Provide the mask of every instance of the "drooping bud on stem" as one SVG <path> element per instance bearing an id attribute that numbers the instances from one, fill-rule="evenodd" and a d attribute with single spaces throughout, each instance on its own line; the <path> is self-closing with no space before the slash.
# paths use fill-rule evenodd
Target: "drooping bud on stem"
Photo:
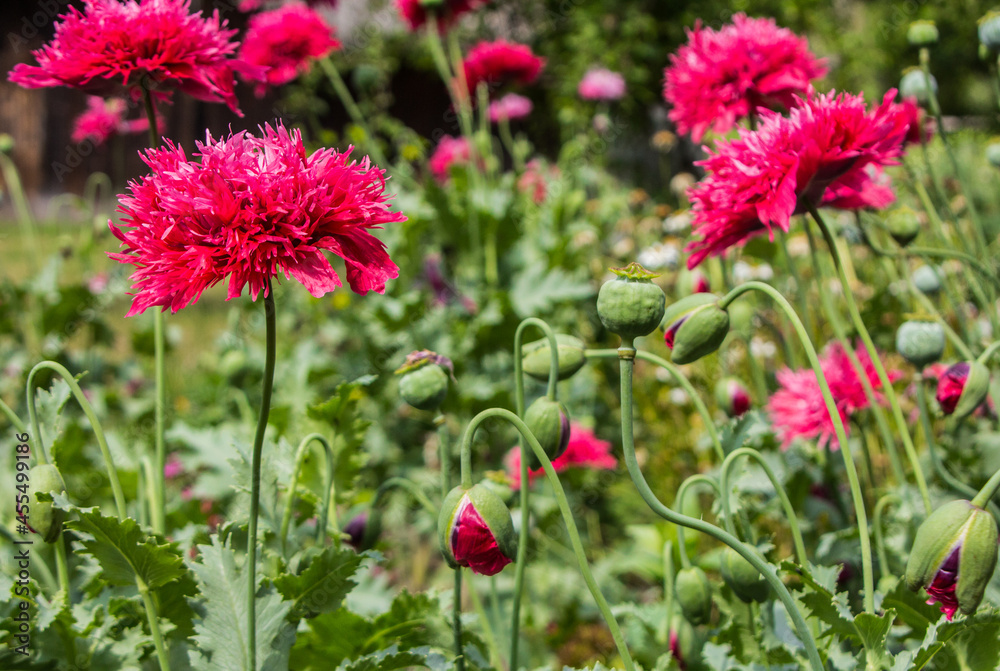
<path id="1" fill-rule="evenodd" d="M 665 343 L 672 351 L 671 358 L 674 363 L 685 364 L 693 362 L 717 350 L 729 332 L 729 316 L 727 311 L 719 307 L 717 294 L 701 293 L 688 296 L 674 303 L 664 313 Z"/>
<path id="2" fill-rule="evenodd" d="M 438 535 L 440 547 L 448 564 L 454 568 L 464 566 L 481 575 L 495 575 L 515 559 L 517 552 L 517 539 L 509 510 L 498 495 L 480 483 L 468 489 L 461 486 L 455 488 L 445 497 L 438 523 Z"/>
<path id="3" fill-rule="evenodd" d="M 974 362 L 960 362 L 952 365 L 939 377 L 936 398 L 944 414 L 952 415 L 957 419 L 961 419 L 973 412 L 985 399 L 989 390 L 989 371 L 982 363 Z"/>
<path id="4" fill-rule="evenodd" d="M 409 354 L 404 363 L 395 373 L 400 376 L 399 385 L 400 394 L 405 401 L 414 408 L 431 411 L 438 409 L 448 393 L 449 378 L 453 373 L 453 364 L 448 358 L 426 349 Z"/>

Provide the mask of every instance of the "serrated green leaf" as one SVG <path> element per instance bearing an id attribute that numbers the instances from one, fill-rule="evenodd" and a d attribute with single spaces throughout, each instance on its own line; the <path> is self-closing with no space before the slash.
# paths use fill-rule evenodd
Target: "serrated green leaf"
<path id="1" fill-rule="evenodd" d="M 855 617 L 854 623 L 866 653 L 866 669 L 870 670 L 879 669 L 888 669 L 891 663 L 891 657 L 886 648 L 886 638 L 895 618 L 895 611 L 888 609 L 882 616 L 870 613 L 861 613 Z"/>
<path id="2" fill-rule="evenodd" d="M 417 666 L 444 670 L 447 666 L 447 657 L 443 654 L 428 647 L 416 648 L 405 651 L 399 651 L 395 645 L 389 648 L 351 661 L 346 661 L 337 667 L 337 671 L 390 671 Z"/>
<path id="3" fill-rule="evenodd" d="M 248 605 L 246 568 L 237 566 L 235 552 L 227 545 L 221 544 L 217 536 L 212 536 L 212 545 L 198 545 L 202 561 L 192 566 L 204 599 L 205 618 L 195 624 L 195 637 L 202 655 L 192 655 L 192 668 L 201 671 L 245 671 L 247 664 L 247 647 Z M 258 671 L 281 671 L 288 668 L 289 651 L 294 640 L 294 627 L 285 620 L 290 608 L 272 588 L 258 589 L 256 599 L 256 658 Z"/>
<path id="4" fill-rule="evenodd" d="M 348 547 L 336 548 L 331 546 L 326 548 L 311 560 L 307 568 L 298 575 L 283 574 L 274 579 L 274 585 L 286 601 L 291 601 L 291 612 L 293 619 L 335 610 L 341 607 L 344 598 L 357 584 L 351 579 L 360 566 L 366 555 L 359 555 Z"/>
<path id="5" fill-rule="evenodd" d="M 559 268 L 548 271 L 542 264 L 529 266 L 515 278 L 511 289 L 510 298 L 511 304 L 518 317 L 524 318 L 536 314 L 547 313 L 557 302 L 580 301 L 590 297 L 596 292 L 589 281 L 579 273 L 570 274 Z"/>
<path id="6" fill-rule="evenodd" d="M 65 523 L 68 528 L 88 534 L 93 540 L 82 540 L 85 551 L 93 556 L 100 563 L 104 579 L 110 584 L 122 586 L 135 584 L 137 577 L 151 589 L 156 589 L 181 577 L 184 573 L 183 560 L 176 545 L 172 543 L 159 543 L 156 538 L 143 531 L 135 520 L 128 518 L 122 520 L 104 516 L 98 511 L 76 509 L 77 519 Z"/>
<path id="7" fill-rule="evenodd" d="M 884 598 L 882 602 L 882 608 L 892 608 L 897 613 L 897 617 L 904 623 L 910 627 L 915 638 L 921 638 L 925 635 L 929 627 L 941 617 L 941 612 L 937 606 L 928 604 L 916 593 L 908 589 L 904 581 L 900 580 L 895 586 Z"/>

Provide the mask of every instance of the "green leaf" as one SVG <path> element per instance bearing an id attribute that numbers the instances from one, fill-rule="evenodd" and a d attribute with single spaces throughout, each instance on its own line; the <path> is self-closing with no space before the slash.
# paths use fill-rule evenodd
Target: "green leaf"
<path id="1" fill-rule="evenodd" d="M 283 574 L 274 579 L 274 585 L 286 601 L 292 601 L 291 608 L 292 617 L 296 619 L 302 617 L 335 610 L 341 607 L 344 597 L 356 586 L 356 582 L 351 579 L 367 555 L 358 554 L 348 547 L 336 548 L 331 546 L 324 549 L 321 554 L 313 558 L 307 567 L 298 575 Z"/>
<path id="2" fill-rule="evenodd" d="M 155 537 L 143 531 L 135 520 L 128 518 L 124 520 L 104 516 L 96 509 L 83 510 L 76 508 L 78 519 L 67 522 L 68 528 L 88 534 L 91 538 L 82 540 L 85 551 L 93 556 L 101 566 L 104 579 L 110 584 L 122 586 L 135 584 L 137 578 L 154 590 L 182 577 L 185 572 L 182 556 L 175 543 L 159 543 Z"/>
<path id="3" fill-rule="evenodd" d="M 443 670 L 447 668 L 447 658 L 441 652 L 435 651 L 427 647 L 417 648 L 405 651 L 399 652 L 396 645 L 386 649 L 358 659 L 345 662 L 338 667 L 336 671 L 389 671 L 417 666 L 429 668 L 433 670 Z"/>
<path id="4" fill-rule="evenodd" d="M 583 278 L 579 273 L 572 275 L 559 268 L 548 271 L 539 264 L 529 266 L 517 276 L 512 285 L 510 299 L 512 306 L 518 317 L 523 318 L 537 314 L 547 313 L 556 303 L 563 302 L 580 301 L 592 297 L 595 291 L 589 280 Z"/>
<path id="5" fill-rule="evenodd" d="M 245 671 L 247 666 L 247 650 L 248 604 L 246 568 L 237 567 L 235 553 L 229 546 L 220 543 L 218 536 L 212 536 L 212 545 L 198 545 L 202 561 L 192 566 L 204 599 L 205 616 L 195 627 L 195 638 L 202 655 L 192 659 L 192 668 L 207 671 Z M 272 588 L 262 589 L 258 587 L 256 595 L 256 649 L 257 671 L 281 671 L 288 668 L 289 651 L 294 640 L 294 626 L 285 620 L 290 608 Z"/>
<path id="6" fill-rule="evenodd" d="M 889 609 L 881 616 L 870 613 L 861 613 L 855 617 L 854 623 L 866 652 L 866 658 L 867 662 L 866 669 L 888 669 L 891 662 L 891 657 L 886 648 L 886 638 L 895 618 L 895 611 Z"/>

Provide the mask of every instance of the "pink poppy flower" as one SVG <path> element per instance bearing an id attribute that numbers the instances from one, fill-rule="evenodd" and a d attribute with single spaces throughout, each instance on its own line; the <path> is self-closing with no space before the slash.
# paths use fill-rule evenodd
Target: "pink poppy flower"
<path id="1" fill-rule="evenodd" d="M 172 453 L 167 459 L 164 465 L 164 477 L 167 479 L 172 479 L 178 477 L 184 473 L 184 468 L 183 463 L 177 455 L 176 453 Z"/>
<path id="2" fill-rule="evenodd" d="M 867 112 L 863 97 L 832 92 L 805 100 L 786 117 L 767 111 L 761 113 L 762 123 L 757 131 L 741 130 L 737 139 L 719 142 L 706 160 L 699 162 L 709 174 L 688 191 L 693 205 L 693 232 L 700 237 L 685 248 L 691 253 L 687 265 L 692 269 L 709 255 L 717 255 L 766 231 L 772 239 L 776 228 L 788 233 L 791 216 L 806 211 L 808 205 L 854 207 L 883 207 L 892 194 L 877 182 L 879 167 L 897 164 L 909 125 L 891 101 L 896 91 L 888 92 L 880 105 Z"/>
<path id="3" fill-rule="evenodd" d="M 499 40 L 492 42 L 481 42 L 471 49 L 463 62 L 463 67 L 468 91 L 474 98 L 478 83 L 486 83 L 490 92 L 510 82 L 529 84 L 535 81 L 544 65 L 545 60 L 535 55 L 527 45 L 511 43 L 504 40 Z"/>
<path id="4" fill-rule="evenodd" d="M 829 443 L 831 449 L 838 449 L 838 444 L 833 423 L 827 411 L 817 379 L 811 368 L 793 371 L 787 368 L 777 372 L 776 376 L 780 387 L 770 398 L 766 408 L 783 450 L 788 448 L 797 438 L 816 441 L 821 446 Z M 849 434 L 848 418 L 851 414 L 869 407 L 864 387 L 843 347 L 838 343 L 832 343 L 820 357 L 820 365 L 846 430 Z M 864 348 L 857 348 L 856 353 L 873 389 L 880 390 L 881 384 L 872 362 Z M 888 371 L 891 382 L 898 379 L 902 374 L 898 371 Z"/>
<path id="5" fill-rule="evenodd" d="M 341 46 L 339 41 L 334 38 L 334 31 L 316 11 L 304 5 L 295 3 L 270 11 L 261 12 L 250 19 L 247 33 L 239 53 L 241 59 L 248 63 L 266 70 L 265 76 L 251 79 L 258 82 L 254 89 L 256 97 L 262 97 L 269 86 L 277 86 L 294 80 L 299 74 L 307 72 L 313 60 L 323 58 Z"/>
<path id="6" fill-rule="evenodd" d="M 970 375 L 971 365 L 963 360 L 947 368 L 938 378 L 936 398 L 944 414 L 948 415 L 953 414 Z"/>
<path id="7" fill-rule="evenodd" d="M 815 58 L 809 51 L 807 41 L 787 29 L 778 27 L 772 18 L 754 19 L 741 13 L 734 16 L 733 22 L 717 31 L 702 27 L 700 21 L 688 33 L 688 43 L 671 56 L 670 65 L 665 71 L 664 99 L 673 107 L 668 114 L 680 133 L 690 133 L 694 142 L 700 142 L 706 131 L 726 132 L 747 116 L 758 116 L 762 110 L 779 108 L 790 109 L 796 105 L 796 96 L 803 96 L 811 89 L 810 81 L 823 76 L 826 71 L 824 60 Z"/>
<path id="8" fill-rule="evenodd" d="M 208 102 L 223 102 L 240 115 L 234 90 L 233 71 L 252 76 L 259 70 L 232 58 L 238 45 L 229 39 L 238 31 L 228 29 L 216 10 L 209 19 L 190 11 L 190 0 L 85 0 L 83 12 L 72 6 L 57 22 L 53 41 L 33 53 L 39 65 L 19 64 L 10 71 L 9 80 L 27 88 L 69 86 L 96 95 L 109 95 L 124 86 L 136 94 L 141 86 L 150 87 L 158 99 L 167 100 L 174 88 Z"/>
<path id="9" fill-rule="evenodd" d="M 533 104 L 531 100 L 523 96 L 513 93 L 509 93 L 499 99 L 490 103 L 488 112 L 490 120 L 495 123 L 499 123 L 502 119 L 513 120 L 517 120 L 527 117 L 531 112 L 533 108 Z"/>
<path id="10" fill-rule="evenodd" d="M 356 293 L 383 292 L 387 280 L 397 277 L 399 271 L 370 229 L 406 220 L 402 214 L 389 210 L 383 170 L 371 165 L 367 157 L 360 162 L 349 161 L 350 149 L 343 153 L 324 148 L 307 155 L 299 131 L 290 132 L 281 124 L 262 127 L 262 138 L 241 131 L 227 138 L 196 143 L 201 161 L 188 160 L 183 149 L 168 142 L 167 147 L 146 151 L 144 158 L 152 173 L 130 185 L 130 193 L 120 196 L 121 226 L 109 222 L 124 251 L 109 256 L 136 267 L 132 275 L 134 297 L 129 317 L 156 305 L 174 312 L 196 301 L 204 290 L 228 278 L 228 299 L 239 297 L 247 284 L 254 300 L 280 272 L 297 280 L 314 296 L 321 296 L 342 284 L 323 252 L 328 251 L 345 259 L 348 283 Z"/>
<path id="11" fill-rule="evenodd" d="M 521 192 L 529 195 L 535 204 L 540 204 L 544 202 L 548 194 L 550 180 L 558 180 L 561 176 L 561 170 L 556 166 L 547 166 L 538 159 L 532 159 L 526 164 L 525 169 L 517 181 L 517 188 Z"/>
<path id="12" fill-rule="evenodd" d="M 483 3 L 479 0 L 444 0 L 431 6 L 431 2 L 426 4 L 420 0 L 395 0 L 396 6 L 401 16 L 412 32 L 419 29 L 427 22 L 429 13 L 434 12 L 438 19 L 440 28 L 444 29 L 454 24 L 460 16 L 476 8 Z"/>
<path id="13" fill-rule="evenodd" d="M 593 68 L 588 70 L 578 85 L 578 95 L 585 100 L 606 101 L 618 100 L 624 97 L 626 90 L 625 80 L 621 74 L 605 68 Z"/>
<path id="14" fill-rule="evenodd" d="M 80 143 L 89 139 L 97 145 L 105 144 L 114 134 L 125 134 L 145 132 L 149 125 L 147 117 L 140 117 L 130 121 L 124 118 L 128 107 L 123 99 L 111 99 L 107 100 L 96 96 L 89 96 L 88 101 L 88 108 L 74 120 L 71 138 L 74 142 Z M 159 120 L 162 129 L 162 116 Z"/>
<path id="15" fill-rule="evenodd" d="M 451 165 L 462 165 L 468 163 L 470 159 L 470 148 L 467 139 L 463 137 L 443 136 L 429 159 L 428 165 L 436 181 L 443 184 L 449 180 Z"/>
<path id="16" fill-rule="evenodd" d="M 556 473 L 575 467 L 599 470 L 614 470 L 617 466 L 617 459 L 611 454 L 612 444 L 598 438 L 589 430 L 571 421 L 569 442 L 565 451 L 561 456 L 551 462 Z M 513 447 L 504 458 L 505 471 L 512 482 L 512 488 L 520 490 L 521 447 Z M 544 476 L 544 469 L 529 469 L 529 485 Z"/>

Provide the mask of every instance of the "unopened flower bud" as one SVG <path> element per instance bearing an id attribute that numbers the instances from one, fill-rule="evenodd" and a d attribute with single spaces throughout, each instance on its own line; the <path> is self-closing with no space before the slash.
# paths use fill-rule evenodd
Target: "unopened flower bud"
<path id="1" fill-rule="evenodd" d="M 920 231 L 920 223 L 916 213 L 910 208 L 903 206 L 895 209 L 889 214 L 886 220 L 886 226 L 890 234 L 893 238 L 901 247 L 905 247 L 917 237 Z"/>
<path id="2" fill-rule="evenodd" d="M 921 104 L 926 104 L 930 101 L 931 91 L 936 95 L 938 88 L 936 80 L 933 75 L 929 75 L 930 88 L 928 88 L 928 79 L 924 72 L 919 68 L 909 68 L 904 73 L 899 84 L 899 93 L 904 98 L 914 98 Z"/>
<path id="3" fill-rule="evenodd" d="M 558 363 L 558 379 L 563 380 L 567 379 L 576 373 L 586 362 L 584 353 L 585 345 L 579 338 L 565 334 L 556 334 Z M 548 380 L 551 357 L 548 338 L 543 338 L 523 346 L 522 352 L 522 364 L 524 372 L 533 378 L 543 382 Z"/>
<path id="4" fill-rule="evenodd" d="M 714 294 L 701 293 L 690 295 L 674 303 L 664 313 L 665 333 L 665 343 L 672 351 L 671 358 L 674 363 L 681 364 L 691 363 L 717 350 L 729 332 L 729 316 L 727 311 L 718 306 L 719 297 Z"/>
<path id="5" fill-rule="evenodd" d="M 737 597 L 746 603 L 766 601 L 769 595 L 770 587 L 767 581 L 761 573 L 741 555 L 731 548 L 725 548 L 721 563 L 721 572 L 723 579 Z"/>
<path id="6" fill-rule="evenodd" d="M 524 421 L 538 441 L 550 461 L 556 459 L 564 453 L 568 445 L 570 434 L 570 425 L 567 411 L 564 405 L 545 396 L 537 399 L 525 412 Z M 541 468 L 541 463 L 531 448 L 526 446 L 521 452 L 527 455 L 529 467 L 533 469 Z"/>
<path id="7" fill-rule="evenodd" d="M 911 320 L 903 323 L 898 329 L 896 335 L 896 349 L 904 358 L 916 367 L 921 368 L 939 360 L 945 347 L 945 335 L 943 327 L 937 322 Z"/>
<path id="8" fill-rule="evenodd" d="M 920 47 L 933 45 L 939 40 L 939 32 L 934 21 L 924 20 L 919 20 L 911 23 L 908 28 L 907 35 L 907 39 L 910 45 Z"/>
<path id="9" fill-rule="evenodd" d="M 938 293 L 941 289 L 941 280 L 940 271 L 938 268 L 926 265 L 921 265 L 913 271 L 912 278 L 914 284 L 922 293 L 932 295 Z"/>
<path id="10" fill-rule="evenodd" d="M 688 567 L 678 571 L 675 580 L 675 595 L 684 617 L 691 623 L 696 625 L 705 624 L 710 620 L 712 608 L 712 598 L 711 585 L 704 571 L 697 567 Z"/>
<path id="11" fill-rule="evenodd" d="M 447 395 L 449 383 L 449 377 L 453 370 L 452 361 L 427 349 L 408 354 L 406 361 L 395 373 L 400 376 L 399 387 L 400 394 L 406 403 L 417 409 L 433 411 L 438 409 Z"/>
<path id="12" fill-rule="evenodd" d="M 718 382 L 715 388 L 715 397 L 718 404 L 729 417 L 740 417 L 751 408 L 751 400 L 749 392 L 740 380 L 733 378 L 724 378 Z"/>
<path id="13" fill-rule="evenodd" d="M 906 567 L 906 583 L 913 592 L 925 587 L 929 596 L 928 604 L 939 602 L 941 610 L 950 621 L 958 608 L 968 616 L 976 612 L 996 566 L 998 534 L 996 522 L 990 513 L 966 500 L 956 500 L 945 504 L 933 512 L 918 529 Z"/>
<path id="14" fill-rule="evenodd" d="M 441 549 L 448 564 L 454 568 L 462 566 L 470 568 L 473 572 L 484 575 L 495 575 L 515 559 L 517 552 L 517 540 L 510 513 L 500 497 L 480 483 L 470 488 L 456 487 L 445 497 L 438 523 L 438 536 Z"/>
<path id="15" fill-rule="evenodd" d="M 1000 12 L 991 11 L 978 20 L 978 34 L 981 45 L 982 45 L 992 52 L 996 52 L 1000 51 Z"/>
<path id="16" fill-rule="evenodd" d="M 53 501 L 38 501 L 34 494 L 42 493 L 51 494 L 65 494 L 65 484 L 59 471 L 55 465 L 49 464 L 37 464 L 29 470 L 29 484 L 32 493 L 29 517 L 31 529 L 41 536 L 46 543 L 53 543 L 60 534 L 65 516 L 65 511 L 55 508 Z"/>
<path id="17" fill-rule="evenodd" d="M 358 552 L 362 552 L 373 548 L 381 532 L 381 512 L 374 508 L 370 511 L 363 511 L 351 519 L 342 529 L 343 533 L 347 535 L 346 542 Z"/>
<path id="18" fill-rule="evenodd" d="M 608 330 L 622 337 L 623 340 L 648 335 L 659 325 L 665 310 L 665 296 L 659 286 L 651 281 L 658 275 L 647 270 L 637 263 L 633 262 L 624 268 L 612 268 L 611 270 L 617 277 L 603 284 L 599 292 L 597 303 L 598 316 Z"/>
<path id="19" fill-rule="evenodd" d="M 960 419 L 970 414 L 985 400 L 989 390 L 989 370 L 983 365 L 978 362 L 967 362 L 963 361 L 952 365 L 939 376 L 936 398 L 944 414 L 953 415 L 956 419 Z"/>

